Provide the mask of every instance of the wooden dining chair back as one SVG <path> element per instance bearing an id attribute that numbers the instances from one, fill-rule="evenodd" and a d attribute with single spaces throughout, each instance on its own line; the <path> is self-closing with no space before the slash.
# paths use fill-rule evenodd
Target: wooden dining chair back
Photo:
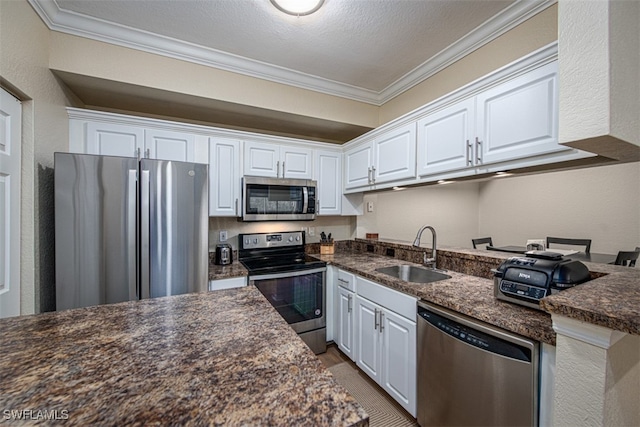
<path id="1" fill-rule="evenodd" d="M 491 237 L 486 237 L 482 238 L 478 238 L 472 239 L 473 248 L 476 249 L 478 245 L 484 245 L 493 246 L 492 239 Z"/>
<path id="2" fill-rule="evenodd" d="M 551 243 L 556 244 L 578 246 L 585 246 L 584 253 L 590 253 L 591 239 L 579 239 L 567 238 L 551 237 L 547 237 L 547 249 L 549 249 Z"/>
<path id="3" fill-rule="evenodd" d="M 632 267 L 635 267 L 636 261 L 640 255 L 640 247 L 636 247 L 636 251 L 619 251 L 616 258 L 614 264 L 617 265 Z"/>

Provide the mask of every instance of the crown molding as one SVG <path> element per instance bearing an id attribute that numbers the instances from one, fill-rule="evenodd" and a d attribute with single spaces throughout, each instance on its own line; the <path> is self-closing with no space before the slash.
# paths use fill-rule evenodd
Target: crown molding
<path id="1" fill-rule="evenodd" d="M 536 14 L 557 2 L 557 0 L 519 0 L 500 14 L 494 17 L 384 89 L 379 92 L 319 77 L 179 40 L 69 11 L 60 8 L 55 0 L 27 0 L 50 30 L 64 33 L 189 62 L 256 78 L 379 106 L 435 74 L 466 55 L 491 41 Z"/>

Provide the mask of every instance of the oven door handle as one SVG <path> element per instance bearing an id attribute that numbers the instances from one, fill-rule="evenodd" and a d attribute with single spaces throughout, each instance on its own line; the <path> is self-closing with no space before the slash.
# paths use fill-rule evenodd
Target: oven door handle
<path id="1" fill-rule="evenodd" d="M 264 280 L 284 278 L 301 276 L 321 272 L 326 272 L 326 267 L 322 267 L 320 268 L 304 270 L 299 270 L 287 272 L 282 272 L 270 274 L 258 275 L 253 276 L 249 275 L 248 279 L 250 282 L 258 280 Z"/>

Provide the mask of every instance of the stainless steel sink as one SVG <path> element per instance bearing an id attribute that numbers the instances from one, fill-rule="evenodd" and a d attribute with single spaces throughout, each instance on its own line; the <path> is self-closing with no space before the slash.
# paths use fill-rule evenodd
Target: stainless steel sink
<path id="1" fill-rule="evenodd" d="M 398 266 L 387 267 L 376 269 L 375 271 L 395 277 L 407 282 L 424 283 L 428 283 L 448 279 L 452 277 L 450 276 L 430 269 L 409 265 L 400 265 Z"/>

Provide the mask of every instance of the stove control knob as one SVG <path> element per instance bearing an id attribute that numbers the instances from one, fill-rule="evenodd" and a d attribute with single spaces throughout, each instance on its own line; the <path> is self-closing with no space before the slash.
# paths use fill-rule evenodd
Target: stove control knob
<path id="1" fill-rule="evenodd" d="M 256 237 L 253 241 L 254 244 L 258 244 L 258 240 Z"/>
<path id="2" fill-rule="evenodd" d="M 289 242 L 293 242 L 293 236 L 289 236 L 288 240 Z"/>
<path id="3" fill-rule="evenodd" d="M 300 241 L 300 236 L 296 236 L 296 241 Z"/>
<path id="4" fill-rule="evenodd" d="M 250 239 L 245 239 L 245 245 L 249 245 L 250 241 Z"/>

